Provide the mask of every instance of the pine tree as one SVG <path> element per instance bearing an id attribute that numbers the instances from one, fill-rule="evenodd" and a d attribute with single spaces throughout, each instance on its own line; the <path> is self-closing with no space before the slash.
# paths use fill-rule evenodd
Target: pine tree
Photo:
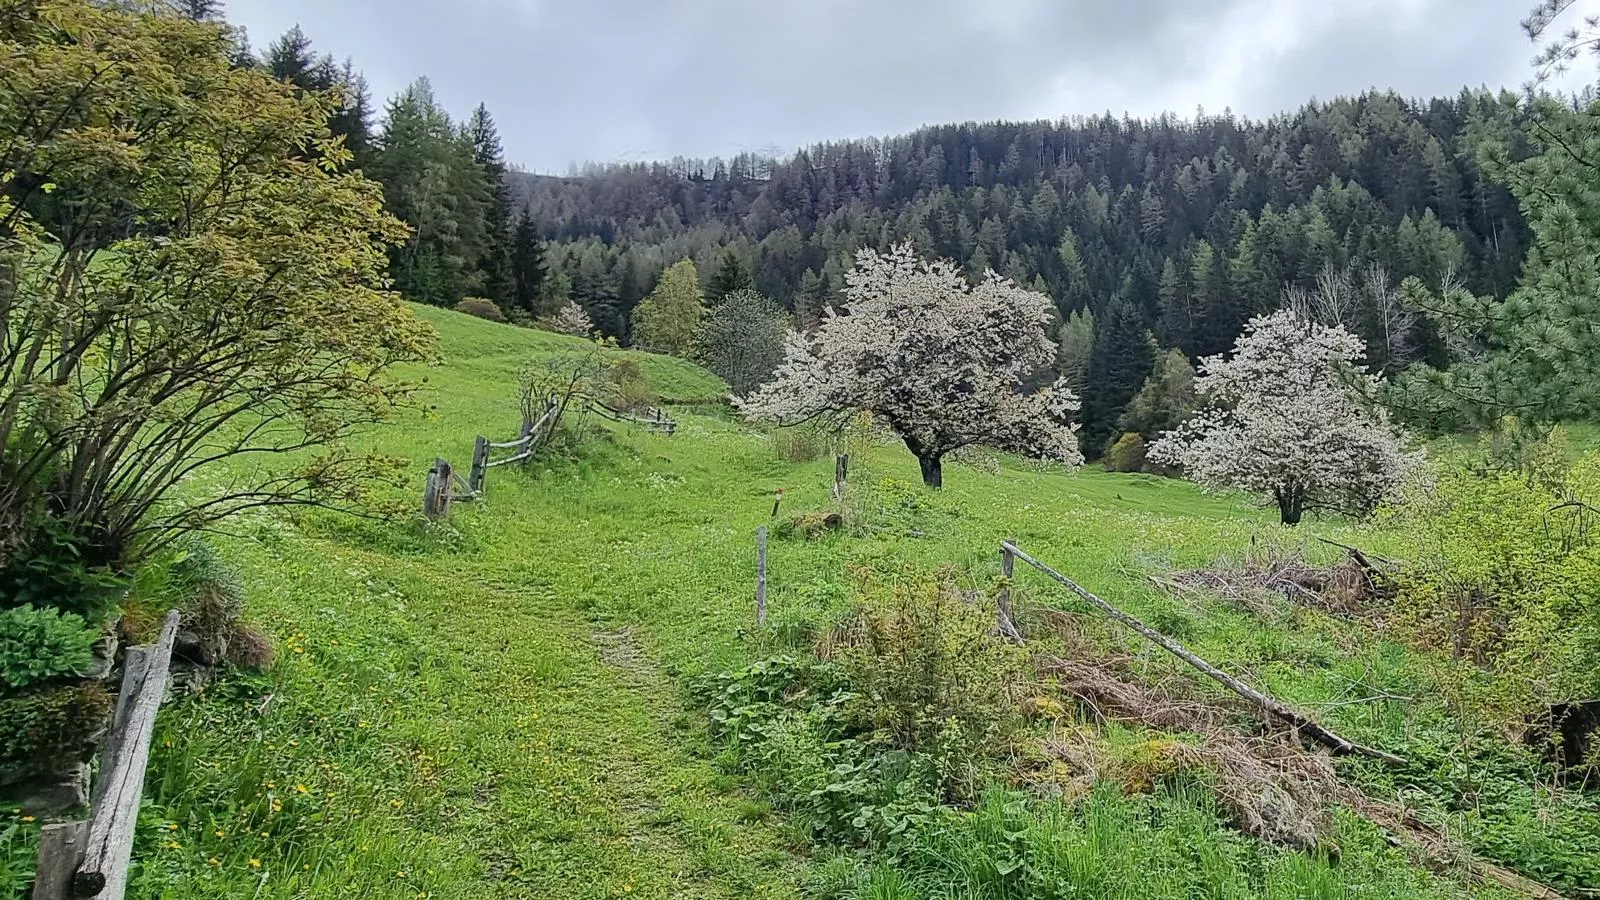
<path id="1" fill-rule="evenodd" d="M 722 262 L 714 273 L 706 289 L 706 301 L 710 304 L 715 305 L 728 295 L 737 291 L 755 289 L 755 280 L 740 255 L 731 247 L 725 252 Z"/>
<path id="2" fill-rule="evenodd" d="M 489 201 L 485 207 L 484 229 L 485 233 L 484 251 L 478 265 L 481 274 L 483 295 L 504 308 L 510 308 L 519 298 L 517 281 L 513 271 L 512 244 L 511 199 L 502 147 L 495 124 L 486 106 L 481 103 L 474 111 L 466 127 L 472 138 L 475 160 L 479 167 Z"/>
<path id="3" fill-rule="evenodd" d="M 525 207 L 516 224 L 510 254 L 514 286 L 513 299 L 514 305 L 537 318 L 554 313 L 559 308 L 546 301 L 551 299 L 547 290 L 549 271 L 545 259 L 545 247 L 530 211 Z"/>
<path id="4" fill-rule="evenodd" d="M 223 17 L 223 0 L 173 0 L 174 8 L 182 15 L 194 21 L 201 22 L 221 21 Z"/>

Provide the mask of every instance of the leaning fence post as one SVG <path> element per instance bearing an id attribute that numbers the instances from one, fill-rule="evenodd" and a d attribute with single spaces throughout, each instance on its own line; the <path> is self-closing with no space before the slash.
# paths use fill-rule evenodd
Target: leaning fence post
<path id="1" fill-rule="evenodd" d="M 101 777 L 109 782 L 101 792 L 99 807 L 93 810 L 81 859 L 72 880 L 72 896 L 104 900 L 122 900 L 126 889 L 135 829 L 156 720 L 168 683 L 170 660 L 180 618 L 178 611 L 169 611 L 157 642 L 149 650 L 138 686 L 125 711 L 124 734 Z"/>
<path id="2" fill-rule="evenodd" d="M 486 466 L 490 452 L 489 441 L 487 437 L 480 435 L 475 440 L 473 461 L 469 473 L 468 489 L 475 495 L 482 492 L 486 479 Z"/>
<path id="3" fill-rule="evenodd" d="M 767 614 L 767 530 L 765 525 L 757 528 L 757 576 L 756 597 L 757 619 L 758 627 L 764 627 Z"/>
<path id="4" fill-rule="evenodd" d="M 1013 621 L 1011 605 L 1011 585 L 1014 575 L 1015 555 L 1010 545 L 1003 543 L 1000 554 L 1002 581 L 997 597 L 997 633 L 1016 644 L 1022 644 L 1023 640 Z"/>

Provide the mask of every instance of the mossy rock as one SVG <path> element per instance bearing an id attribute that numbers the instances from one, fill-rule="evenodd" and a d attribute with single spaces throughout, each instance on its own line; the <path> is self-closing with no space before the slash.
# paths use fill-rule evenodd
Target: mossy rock
<path id="1" fill-rule="evenodd" d="M 85 683 L 43 689 L 0 699 L 0 765 L 0 784 L 8 784 L 60 769 L 90 758 L 97 740 L 107 727 L 112 698 L 98 682 Z"/>

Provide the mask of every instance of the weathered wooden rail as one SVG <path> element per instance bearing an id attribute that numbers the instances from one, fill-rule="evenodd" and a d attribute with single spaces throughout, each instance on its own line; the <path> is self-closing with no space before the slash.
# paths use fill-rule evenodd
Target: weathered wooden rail
<path id="1" fill-rule="evenodd" d="M 33 900 L 122 900 L 125 894 L 135 830 L 156 719 L 168 685 L 171 655 L 179 622 L 179 612 L 168 612 L 156 644 L 126 649 L 123 677 L 93 794 L 90 820 L 46 825 L 41 833 Z"/>
<path id="2" fill-rule="evenodd" d="M 483 435 L 476 435 L 472 460 L 467 476 L 464 480 L 447 460 L 439 457 L 430 470 L 424 487 L 423 514 L 431 521 L 447 519 L 452 502 L 476 500 L 484 494 L 488 470 L 502 466 L 531 461 L 542 446 L 548 443 L 566 410 L 575 402 L 609 420 L 644 427 L 670 435 L 676 431 L 677 423 L 661 409 L 647 406 L 642 414 L 635 414 L 580 395 L 566 402 L 553 395 L 547 398 L 537 418 L 525 417 L 519 436 L 514 440 L 496 442 Z M 510 455 L 495 458 L 495 451 L 511 451 Z"/>
<path id="3" fill-rule="evenodd" d="M 650 406 L 644 407 L 642 413 L 636 413 L 613 407 L 595 399 L 591 404 L 592 410 L 601 417 L 613 421 L 641 426 L 670 435 L 676 431 L 677 423 L 660 408 Z"/>

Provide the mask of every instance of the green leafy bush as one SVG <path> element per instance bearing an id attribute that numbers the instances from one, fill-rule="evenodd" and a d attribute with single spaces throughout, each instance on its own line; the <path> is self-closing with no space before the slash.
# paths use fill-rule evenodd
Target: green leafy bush
<path id="1" fill-rule="evenodd" d="M 1125 473 L 1141 472 L 1145 470 L 1147 446 L 1142 436 L 1135 432 L 1129 432 L 1122 435 L 1106 452 L 1103 462 L 1107 471 Z"/>
<path id="2" fill-rule="evenodd" d="M 1431 483 L 1412 489 L 1405 501 L 1384 514 L 1402 544 L 1409 564 L 1399 580 L 1395 625 L 1423 647 L 1438 649 L 1469 665 L 1446 667 L 1439 676 L 1457 704 L 1498 719 L 1519 719 L 1542 705 L 1600 696 L 1600 455 L 1589 455 L 1571 466 L 1541 466 L 1539 471 L 1506 471 L 1473 457 L 1458 457 L 1435 466 Z"/>
<path id="3" fill-rule="evenodd" d="M 99 684 L 90 683 L 34 692 L 25 695 L 0 699 L 0 782 L 8 782 L 46 770 L 63 759 L 86 759 L 94 740 L 105 726 L 110 707 L 110 697 Z"/>
<path id="4" fill-rule="evenodd" d="M 862 715 L 880 737 L 894 747 L 927 755 L 934 763 L 942 789 L 953 798 L 972 798 L 977 785 L 975 766 L 1003 745 L 1017 724 L 1018 699 L 1012 687 L 1020 681 L 1024 661 L 1017 649 L 994 636 L 994 613 L 986 598 L 969 598 L 956 585 L 952 573 L 942 571 L 933 575 L 905 573 L 886 580 L 874 573 L 863 573 L 856 612 L 841 632 L 839 662 L 859 696 Z"/>
<path id="5" fill-rule="evenodd" d="M 93 646 L 99 635 L 99 630 L 88 625 L 82 616 L 50 608 L 38 608 L 28 604 L 0 612 L 0 686 L 15 690 L 55 678 L 83 674 L 93 663 Z"/>
<path id="6" fill-rule="evenodd" d="M 55 519 L 41 516 L 27 522 L 24 529 L 26 536 L 17 550 L 0 560 L 0 606 L 35 605 L 57 607 L 83 615 L 86 619 L 99 620 L 114 606 L 128 586 L 128 579 L 95 560 L 100 557 L 116 556 L 117 548 L 96 548 L 87 538 Z"/>
<path id="7" fill-rule="evenodd" d="M 494 322 L 506 323 L 508 319 L 498 305 L 488 299 L 473 297 L 467 297 L 458 302 L 454 308 L 457 312 L 461 312 Z"/>

